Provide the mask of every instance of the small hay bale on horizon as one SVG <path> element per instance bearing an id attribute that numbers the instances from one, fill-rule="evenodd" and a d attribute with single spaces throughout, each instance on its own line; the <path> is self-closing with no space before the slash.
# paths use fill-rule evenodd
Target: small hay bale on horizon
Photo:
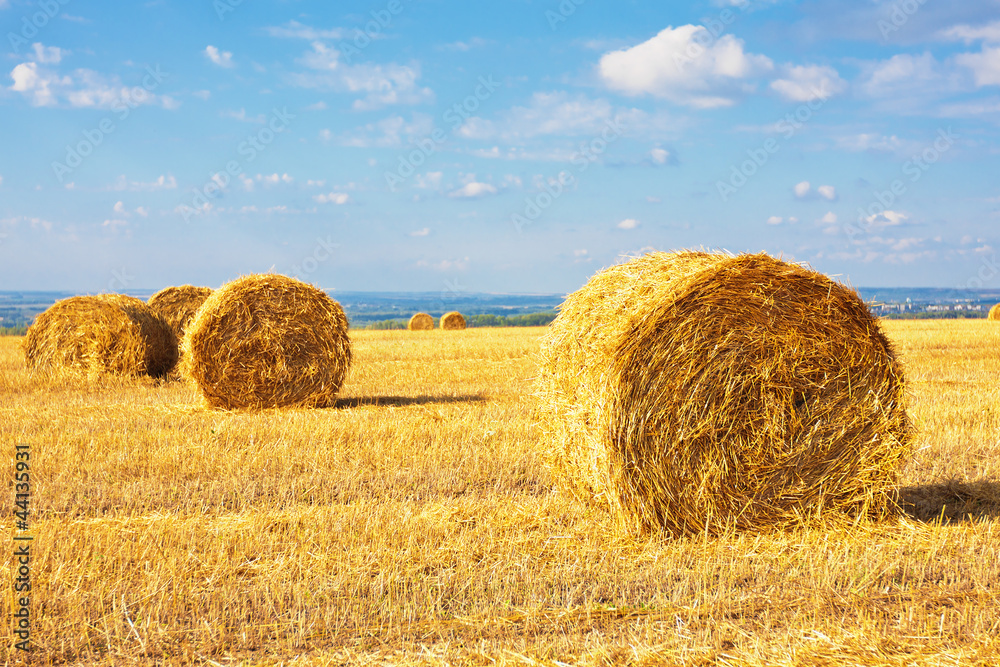
<path id="1" fill-rule="evenodd" d="M 467 324 L 463 315 L 459 312 L 455 311 L 451 311 L 442 315 L 440 322 L 440 328 L 443 330 L 463 330 L 467 328 Z"/>
<path id="2" fill-rule="evenodd" d="M 28 330 L 22 345 L 28 365 L 33 368 L 52 367 L 94 375 L 108 374 L 130 376 L 148 375 L 154 377 L 166 375 L 176 364 L 178 356 L 178 342 L 169 324 L 143 301 L 126 295 L 104 294 L 92 296 L 76 296 L 59 301 L 38 316 Z"/>
<path id="3" fill-rule="evenodd" d="M 213 292 L 211 288 L 188 285 L 166 287 L 151 296 L 148 301 L 148 305 L 168 322 L 180 341 L 183 337 L 187 326 L 194 317 L 200 307 Z"/>
<path id="4" fill-rule="evenodd" d="M 432 316 L 424 312 L 420 312 L 413 315 L 408 322 L 407 329 L 411 331 L 415 331 L 434 330 L 434 320 Z"/>
<path id="5" fill-rule="evenodd" d="M 992 306 L 988 314 L 988 320 L 1000 320 L 1000 304 L 995 304 L 997 305 Z"/>
<path id="6" fill-rule="evenodd" d="M 320 289 L 290 277 L 274 274 L 255 274 L 241 277 L 224 285 L 207 298 L 188 328 L 182 344 L 182 373 L 196 382 L 203 397 L 211 407 L 230 409 L 257 409 L 281 407 L 324 407 L 332 405 L 343 383 L 352 358 L 347 319 L 341 306 Z"/>
<path id="7" fill-rule="evenodd" d="M 721 532 L 730 528 L 759 530 L 797 525 L 829 513 L 880 518 L 897 513 L 898 475 L 911 450 L 912 429 L 904 407 L 904 378 L 889 341 L 857 293 L 814 271 L 767 256 L 657 251 L 602 271 L 567 298 L 543 340 L 537 390 L 543 429 L 552 442 L 548 457 L 556 479 L 582 499 L 608 506 L 621 530 L 638 534 L 659 530 L 675 535 Z"/>

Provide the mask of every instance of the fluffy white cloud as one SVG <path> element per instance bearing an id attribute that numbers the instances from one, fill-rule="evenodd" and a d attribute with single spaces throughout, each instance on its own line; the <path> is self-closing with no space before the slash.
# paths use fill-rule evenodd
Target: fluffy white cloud
<path id="1" fill-rule="evenodd" d="M 312 198 L 319 203 L 331 203 L 337 205 L 344 205 L 350 201 L 349 194 L 344 193 L 329 192 L 331 193 L 317 195 Z"/>
<path id="2" fill-rule="evenodd" d="M 806 102 L 818 99 L 826 99 L 847 89 L 847 84 L 831 66 L 790 66 L 786 68 L 783 78 L 777 79 L 770 84 L 771 88 L 787 100 L 799 102 Z"/>
<path id="3" fill-rule="evenodd" d="M 498 193 L 497 188 L 491 184 L 474 181 L 470 181 L 460 188 L 449 194 L 449 197 L 456 198 L 478 198 Z"/>
<path id="4" fill-rule="evenodd" d="M 233 54 L 227 51 L 225 52 L 220 51 L 216 46 L 208 45 L 204 51 L 205 54 L 211 62 L 218 66 L 225 68 L 231 68 L 235 66 L 235 64 L 232 59 Z"/>
<path id="5" fill-rule="evenodd" d="M 40 43 L 35 43 L 32 45 L 34 56 L 34 60 L 39 63 L 44 64 L 59 64 L 64 55 L 69 52 L 64 51 L 58 47 L 46 47 Z"/>
<path id="6" fill-rule="evenodd" d="M 629 218 L 623 220 L 616 225 L 619 229 L 627 230 L 631 230 L 637 228 L 640 224 L 640 222 L 634 219 Z"/>
<path id="7" fill-rule="evenodd" d="M 811 184 L 807 181 L 803 181 L 795 185 L 793 189 L 796 197 L 802 198 L 806 197 L 809 193 L 811 189 Z"/>
<path id="8" fill-rule="evenodd" d="M 155 191 L 177 189 L 177 181 L 173 175 L 161 175 L 156 179 L 149 182 L 133 181 L 129 181 L 125 175 L 121 175 L 108 189 L 112 191 Z"/>
<path id="9" fill-rule="evenodd" d="M 830 185 L 822 185 L 817 188 L 817 193 L 822 197 L 828 200 L 833 201 L 837 198 L 835 187 Z"/>
<path id="10" fill-rule="evenodd" d="M 650 151 L 650 156 L 654 163 L 661 165 L 666 164 L 670 158 L 670 154 L 667 150 L 660 148 L 655 148 Z"/>
<path id="11" fill-rule="evenodd" d="M 959 54 L 954 57 L 956 63 L 971 70 L 977 86 L 1000 85 L 1000 46 L 994 47 L 984 46 L 980 53 L 973 53 Z"/>
<path id="12" fill-rule="evenodd" d="M 108 109 L 128 106 L 133 107 L 157 104 L 167 109 L 175 109 L 180 105 L 168 96 L 159 96 L 141 86 L 128 87 L 123 85 L 118 77 L 106 77 L 92 70 L 78 69 L 70 75 L 62 75 L 35 62 L 24 62 L 15 66 L 9 75 L 14 82 L 9 89 L 30 98 L 33 106 L 56 106 L 63 102 L 70 107 Z"/>
<path id="13" fill-rule="evenodd" d="M 415 139 L 429 135 L 433 131 L 434 122 L 432 117 L 424 114 L 413 114 L 409 122 L 401 116 L 392 116 L 374 123 L 367 124 L 341 136 L 337 137 L 329 130 L 321 130 L 320 137 L 324 140 L 335 140 L 342 145 L 361 148 L 381 147 L 396 148 L 401 147 Z"/>
<path id="14" fill-rule="evenodd" d="M 273 26 L 266 29 L 269 35 L 273 37 L 286 38 L 305 39 L 311 41 L 321 39 L 341 39 L 347 35 L 346 31 L 340 28 L 326 29 L 318 29 L 305 25 L 293 20 L 282 26 Z"/>
<path id="15" fill-rule="evenodd" d="M 831 225 L 836 224 L 838 220 L 838 216 L 831 211 L 825 214 L 818 222 L 825 225 Z"/>
<path id="16" fill-rule="evenodd" d="M 783 218 L 778 216 L 771 216 L 766 220 L 766 224 L 771 225 L 778 225 L 783 222 Z"/>
<path id="17" fill-rule="evenodd" d="M 728 34 L 716 40 L 704 26 L 684 25 L 676 28 L 668 27 L 652 38 L 634 47 L 607 53 L 600 59 L 598 70 L 603 81 L 609 88 L 630 95 L 648 94 L 682 104 L 698 108 L 727 106 L 734 103 L 734 96 L 744 90 L 746 80 L 773 69 L 773 62 L 765 56 L 744 52 L 742 41 Z"/>
<path id="18" fill-rule="evenodd" d="M 972 26 L 965 24 L 953 26 L 938 34 L 943 39 L 951 41 L 963 41 L 967 44 L 980 40 L 992 43 L 1000 42 L 1000 21 L 996 21 L 980 26 Z"/>
<path id="19" fill-rule="evenodd" d="M 430 229 L 426 227 L 411 232 L 408 234 L 412 237 L 427 237 L 430 233 Z"/>
<path id="20" fill-rule="evenodd" d="M 432 101 L 434 96 L 430 88 L 419 86 L 420 70 L 416 64 L 407 66 L 395 64 L 379 65 L 365 63 L 353 65 L 341 61 L 340 52 L 317 40 L 311 43 L 312 50 L 298 61 L 311 71 L 290 75 L 291 84 L 302 87 L 365 95 L 352 104 L 355 110 L 369 110 L 396 104 L 418 104 Z"/>

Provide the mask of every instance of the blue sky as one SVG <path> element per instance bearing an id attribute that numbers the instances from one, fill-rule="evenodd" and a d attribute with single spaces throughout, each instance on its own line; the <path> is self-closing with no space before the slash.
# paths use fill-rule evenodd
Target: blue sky
<path id="1" fill-rule="evenodd" d="M 860 286 L 1000 286 L 995 256 L 1000 218 L 1000 3 L 738 0 L 680 4 L 594 0 L 498 0 L 488 3 L 424 0 L 337 3 L 161 0 L 124 5 L 73 0 L 0 0 L 4 78 L 0 93 L 0 289 L 125 290 L 189 283 L 216 286 L 241 274 L 274 270 L 335 290 L 562 292 L 574 290 L 599 268 L 646 249 L 697 248 L 771 252 Z"/>

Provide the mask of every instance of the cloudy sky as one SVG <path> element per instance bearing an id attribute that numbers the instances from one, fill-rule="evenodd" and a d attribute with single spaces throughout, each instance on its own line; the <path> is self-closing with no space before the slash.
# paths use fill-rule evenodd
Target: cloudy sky
<path id="1" fill-rule="evenodd" d="M 860 286 L 959 286 L 986 275 L 986 286 L 1000 287 L 994 254 L 1000 242 L 1000 2 L 730 0 L 726 2 L 664 3 L 598 0 L 385 0 L 352 3 L 159 0 L 142 3 L 0 0 L 4 78 L 0 97 L 0 289 L 59 289 L 90 292 L 194 283 L 216 286 L 241 274 L 274 270 L 338 290 L 564 292 L 578 288 L 595 270 L 646 249 L 700 248 L 771 252 Z"/>

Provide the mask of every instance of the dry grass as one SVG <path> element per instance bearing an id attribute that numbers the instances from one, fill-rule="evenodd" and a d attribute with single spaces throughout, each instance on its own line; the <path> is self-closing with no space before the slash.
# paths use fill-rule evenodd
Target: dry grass
<path id="1" fill-rule="evenodd" d="M 611 517 L 557 492 L 539 454 L 545 447 L 530 416 L 530 393 L 541 329 L 473 329 L 458 338 L 437 330 L 416 338 L 404 332 L 352 331 L 355 362 L 335 408 L 231 413 L 201 409 L 193 384 L 107 377 L 99 387 L 77 378 L 27 371 L 16 339 L 0 338 L 0 475 L 13 479 L 13 443 L 31 444 L 35 661 L 103 664 L 206 663 L 230 664 L 731 665 L 996 665 L 1000 656 L 1000 546 L 1000 388 L 1000 331 L 985 321 L 887 322 L 908 372 L 911 413 L 919 429 L 914 457 L 903 473 L 903 499 L 911 513 L 897 520 L 756 534 L 635 539 L 613 538 Z M 0 588 L 11 591 L 12 549 L 2 551 Z M 0 516 L 0 530 L 9 535 L 13 527 L 9 511 Z M 0 595 L 0 617 L 9 618 L 10 594 Z M 8 646 L 0 646 L 0 663 L 11 658 Z"/>
<path id="2" fill-rule="evenodd" d="M 195 381 L 209 406 L 230 409 L 258 409 L 274 407 L 324 407 L 331 405 L 344 380 L 352 359 L 347 319 L 341 306 L 320 289 L 293 278 L 275 274 L 246 275 L 224 285 L 205 300 L 190 325 L 183 341 L 182 373 Z"/>
<path id="3" fill-rule="evenodd" d="M 464 317 L 460 312 L 454 311 L 443 314 L 440 321 L 440 328 L 444 330 L 465 330 L 467 325 Z"/>
<path id="4" fill-rule="evenodd" d="M 424 331 L 434 329 L 434 322 L 433 317 L 426 313 L 421 312 L 413 315 L 409 320 L 407 328 L 412 331 Z"/>

